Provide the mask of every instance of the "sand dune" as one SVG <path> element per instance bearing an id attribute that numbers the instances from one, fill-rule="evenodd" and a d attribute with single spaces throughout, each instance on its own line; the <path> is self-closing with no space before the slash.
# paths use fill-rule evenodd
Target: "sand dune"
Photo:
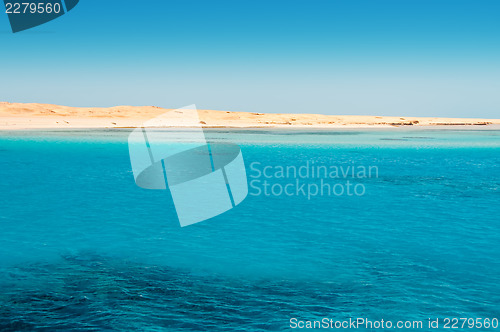
<path id="1" fill-rule="evenodd" d="M 205 127 L 224 127 L 247 128 L 269 127 L 280 128 L 350 128 L 373 127 L 426 126 L 477 126 L 500 125 L 500 119 L 441 118 L 435 117 L 396 117 L 374 116 L 332 115 L 308 114 L 271 114 L 206 110 L 198 110 L 200 124 Z M 89 107 L 83 108 L 71 107 L 47 104 L 29 103 L 16 103 L 0 102 L 0 130 L 66 128 L 119 128 L 140 127 L 146 121 L 170 111 L 166 109 L 152 106 L 137 107 L 133 106 L 120 106 L 108 108 Z M 176 127 L 182 127 L 183 110 L 169 113 L 169 125 Z"/>

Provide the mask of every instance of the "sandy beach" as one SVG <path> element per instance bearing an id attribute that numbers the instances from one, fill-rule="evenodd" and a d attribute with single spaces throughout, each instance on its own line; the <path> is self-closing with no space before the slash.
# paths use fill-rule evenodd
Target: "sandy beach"
<path id="1" fill-rule="evenodd" d="M 490 128 L 500 126 L 500 119 L 449 118 L 429 117 L 403 117 L 303 114 L 271 114 L 210 110 L 197 110 L 202 127 L 219 128 L 354 128 L 386 128 L 407 126 L 422 127 L 441 127 L 472 126 L 476 128 Z M 53 129 L 112 128 L 128 128 L 141 127 L 147 121 L 172 110 L 153 106 L 120 106 L 107 108 L 91 107 L 71 107 L 48 104 L 0 102 L 0 130 Z M 182 110 L 175 110 L 169 114 L 168 123 L 173 127 L 184 127 L 183 120 L 184 115 Z"/>

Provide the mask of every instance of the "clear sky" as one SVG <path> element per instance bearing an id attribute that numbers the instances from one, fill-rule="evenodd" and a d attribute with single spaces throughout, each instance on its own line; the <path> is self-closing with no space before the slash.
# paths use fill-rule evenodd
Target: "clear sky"
<path id="1" fill-rule="evenodd" d="M 0 13 L 0 97 L 0 101 L 53 103 L 75 106 L 153 105 L 171 108 L 194 104 L 201 108 L 239 111 L 423 116 L 500 117 L 500 0 L 399 0 L 287 1 L 233 0 L 229 1 L 149 0 L 137 1 L 115 0 L 81 0 L 79 5 L 62 17 L 39 27 L 15 34 L 11 32 L 6 13 Z"/>

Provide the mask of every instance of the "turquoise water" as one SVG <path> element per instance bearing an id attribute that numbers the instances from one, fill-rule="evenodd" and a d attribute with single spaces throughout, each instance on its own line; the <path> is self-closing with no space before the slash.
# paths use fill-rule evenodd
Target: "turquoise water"
<path id="1" fill-rule="evenodd" d="M 186 330 L 249 331 L 290 329 L 290 318 L 312 320 L 326 317 L 343 320 L 353 317 L 390 320 L 422 320 L 451 317 L 492 318 L 500 316 L 500 131 L 421 130 L 270 131 L 211 130 L 207 134 L 213 141 L 231 141 L 240 145 L 251 181 L 250 165 L 257 162 L 260 166 L 301 166 L 307 163 L 334 166 L 376 166 L 379 176 L 351 180 L 367 189 L 363 196 L 315 196 L 257 195 L 252 191 L 240 205 L 225 214 L 195 225 L 180 229 L 169 192 L 139 189 L 134 182 L 127 149 L 127 131 L 7 132 L 0 133 L 0 168 L 2 176 L 0 196 L 0 330 Z M 291 179 L 268 179 L 275 184 L 287 185 Z M 344 183 L 345 179 L 329 179 L 331 183 Z M 304 179 L 310 184 L 318 179 Z"/>

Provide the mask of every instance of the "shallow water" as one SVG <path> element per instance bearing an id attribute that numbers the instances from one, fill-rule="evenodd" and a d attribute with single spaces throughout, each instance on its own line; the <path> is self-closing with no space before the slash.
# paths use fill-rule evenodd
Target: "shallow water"
<path id="1" fill-rule="evenodd" d="M 169 192 L 142 190 L 134 184 L 127 148 L 128 131 L 4 132 L 0 134 L 0 168 L 2 175 L 0 226 L 0 330 L 177 330 L 288 330 L 290 317 L 306 319 L 363 317 L 390 320 L 424 320 L 441 317 L 499 317 L 500 311 L 500 131 L 494 130 L 404 130 L 285 131 L 281 130 L 208 130 L 207 135 L 212 141 L 232 141 L 241 146 L 250 182 L 253 174 L 250 165 L 299 167 L 308 164 L 334 166 L 377 166 L 378 177 L 351 179 L 367 188 L 364 196 L 279 196 L 249 195 L 240 205 L 224 214 L 196 225 L 180 229 Z M 273 178 L 270 182 L 283 185 L 293 180 Z M 344 183 L 345 179 L 330 179 L 331 183 Z M 306 179 L 311 184 L 319 179 Z"/>

